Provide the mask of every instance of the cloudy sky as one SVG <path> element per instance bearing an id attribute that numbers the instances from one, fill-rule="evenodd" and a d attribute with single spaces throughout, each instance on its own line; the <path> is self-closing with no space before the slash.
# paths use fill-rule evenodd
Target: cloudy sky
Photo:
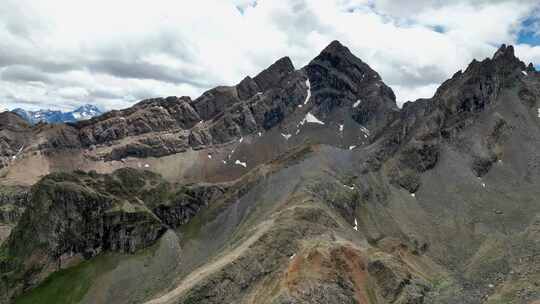
<path id="1" fill-rule="evenodd" d="M 0 108 L 23 107 L 27 109 L 50 108 L 67 110 L 86 103 L 93 103 L 105 109 L 125 108 L 140 99 L 159 96 L 188 95 L 194 98 L 215 85 L 233 85 L 247 75 L 254 75 L 282 56 L 290 56 L 297 68 L 304 66 L 332 40 L 338 39 L 382 75 L 384 81 L 393 88 L 400 102 L 431 96 L 439 84 L 458 70 L 464 68 L 474 58 L 481 59 L 491 56 L 501 43 L 514 44 L 518 56 L 524 61 L 540 65 L 540 6 L 537 0 L 311 0 L 154 0 L 150 1 L 138 0 L 3 0 L 0 9 Z"/>

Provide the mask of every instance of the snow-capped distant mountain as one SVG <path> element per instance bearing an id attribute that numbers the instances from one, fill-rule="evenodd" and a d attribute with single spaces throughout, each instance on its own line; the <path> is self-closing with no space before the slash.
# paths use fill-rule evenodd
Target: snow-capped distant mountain
<path id="1" fill-rule="evenodd" d="M 88 104 L 78 108 L 73 111 L 69 112 L 64 112 L 56 110 L 49 110 L 27 111 L 23 109 L 19 108 L 15 109 L 12 111 L 20 116 L 29 122 L 29 123 L 34 124 L 41 122 L 52 123 L 57 123 L 72 122 L 89 119 L 93 117 L 101 115 L 103 112 L 93 105 Z"/>
<path id="2" fill-rule="evenodd" d="M 71 112 L 71 113 L 76 120 L 86 120 L 91 118 L 97 116 L 101 115 L 102 113 L 97 107 L 93 105 L 88 104 L 83 106 L 82 106 Z"/>

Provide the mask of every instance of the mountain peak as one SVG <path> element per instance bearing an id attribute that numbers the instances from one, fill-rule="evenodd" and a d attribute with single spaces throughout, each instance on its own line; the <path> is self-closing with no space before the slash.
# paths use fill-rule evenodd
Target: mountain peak
<path id="1" fill-rule="evenodd" d="M 74 110 L 75 111 L 95 111 L 99 112 L 100 111 L 98 107 L 94 105 L 90 104 L 87 104 L 83 105 Z"/>
<path id="2" fill-rule="evenodd" d="M 320 117 L 324 117 L 337 108 L 343 108 L 350 109 L 352 119 L 361 125 L 370 129 L 375 135 L 392 119 L 397 108 L 393 91 L 383 82 L 379 74 L 367 64 L 357 57 L 345 46 L 335 39 L 315 58 L 308 65 L 305 69 L 311 85 L 312 91 L 311 97 L 314 103 L 318 105 L 317 113 Z"/>
<path id="3" fill-rule="evenodd" d="M 12 112 L 17 114 L 31 124 L 36 124 L 40 122 L 53 123 L 75 122 L 76 121 L 89 119 L 95 116 L 101 115 L 103 113 L 96 105 L 86 104 L 70 112 L 64 112 L 57 110 L 42 109 L 35 111 L 27 111 L 23 109 L 19 108 L 14 109 Z"/>
<path id="4" fill-rule="evenodd" d="M 84 120 L 89 119 L 95 116 L 101 115 L 102 113 L 97 106 L 89 104 L 88 104 L 81 106 L 72 112 L 71 113 L 72 116 L 77 120 Z"/>
<path id="5" fill-rule="evenodd" d="M 323 52 L 345 52 L 350 50 L 339 41 L 337 40 L 333 40 L 328 46 L 323 49 Z"/>
<path id="6" fill-rule="evenodd" d="M 254 77 L 253 79 L 258 86 L 263 90 L 266 90 L 272 87 L 277 86 L 283 77 L 287 75 L 295 70 L 294 66 L 291 60 L 288 56 L 286 56 L 279 59 L 274 63 Z"/>
<path id="7" fill-rule="evenodd" d="M 511 58 L 515 58 L 515 56 L 514 47 L 511 45 L 502 44 L 498 50 L 495 53 L 493 57 L 493 60 L 495 60 L 502 57 Z"/>
<path id="8" fill-rule="evenodd" d="M 362 61 L 354 55 L 350 50 L 350 49 L 337 40 L 334 40 L 327 46 L 322 50 L 319 56 L 323 56 L 327 55 L 338 58 L 349 58 L 347 59 L 352 60 L 357 61 L 355 60 Z"/>
<path id="9" fill-rule="evenodd" d="M 8 111 L 5 111 L 0 113 L 0 129 L 9 128 L 16 129 L 20 129 L 28 127 L 28 123 L 26 119 L 22 117 L 17 113 Z"/>
<path id="10" fill-rule="evenodd" d="M 520 71 L 525 71 L 527 67 L 520 59 L 515 56 L 514 46 L 510 45 L 502 44 L 500 48 L 495 52 L 492 58 L 487 58 L 484 60 L 480 61 L 473 59 L 463 74 L 456 78 L 462 78 L 468 75 L 486 75 L 497 74 L 502 75 L 506 78 L 512 74 L 515 79 L 515 75 L 521 75 Z M 443 83 L 440 89 L 446 87 Z"/>
<path id="11" fill-rule="evenodd" d="M 511 45 L 502 44 L 500 48 L 493 54 L 492 60 L 495 64 L 503 69 L 503 70 L 508 71 L 512 69 L 518 68 L 521 70 L 525 70 L 526 66 L 520 59 L 515 56 L 515 51 L 513 46 Z"/>
<path id="12" fill-rule="evenodd" d="M 318 78 L 329 73 L 343 81 L 342 86 L 334 88 L 338 91 L 342 91 L 345 87 L 352 91 L 355 95 L 364 89 L 366 85 L 375 83 L 378 88 L 383 86 L 380 75 L 367 64 L 357 57 L 345 46 L 335 39 L 327 47 L 322 50 L 320 54 L 311 61 L 307 67 L 308 73 L 311 81 L 313 77 L 316 83 Z M 324 69 L 328 72 L 323 72 Z"/>

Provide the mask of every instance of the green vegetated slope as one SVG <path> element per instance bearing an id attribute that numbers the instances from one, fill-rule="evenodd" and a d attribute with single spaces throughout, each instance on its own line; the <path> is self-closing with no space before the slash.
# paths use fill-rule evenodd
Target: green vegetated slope
<path id="1" fill-rule="evenodd" d="M 26 294 L 19 297 L 15 302 L 17 304 L 26 304 L 41 303 L 45 304 L 60 303 L 80 303 L 83 297 L 88 291 L 90 287 L 99 277 L 99 275 L 111 270 L 116 266 L 117 261 L 112 261 L 115 259 L 110 256 L 100 256 L 88 261 L 84 261 L 77 265 L 72 267 L 55 272 L 49 276 L 38 286 Z"/>

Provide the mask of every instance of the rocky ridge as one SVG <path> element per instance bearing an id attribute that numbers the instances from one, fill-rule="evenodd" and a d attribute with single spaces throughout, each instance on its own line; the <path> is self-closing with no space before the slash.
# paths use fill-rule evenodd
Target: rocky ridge
<path id="1" fill-rule="evenodd" d="M 194 303 L 276 303 L 533 303 L 540 298 L 540 290 L 534 283 L 539 273 L 535 266 L 537 218 L 540 213 L 539 135 L 540 75 L 515 57 L 513 47 L 503 45 L 492 58 L 473 62 L 442 85 L 433 98 L 406 103 L 402 109 L 397 108 L 394 95 L 375 72 L 338 42 L 333 42 L 301 70 L 295 70 L 289 58 L 282 58 L 257 76 L 245 78 L 235 87 L 218 87 L 193 100 L 186 96 L 145 100 L 128 109 L 110 112 L 91 120 L 67 125 L 5 128 L 4 138 L 22 131 L 22 158 L 38 151 L 53 161 L 58 171 L 67 170 L 58 164 L 60 155 L 82 153 L 85 162 L 131 167 L 135 164 L 166 176 L 126 169 L 103 175 L 95 173 L 52 174 L 33 186 L 30 205 L 3 248 L 3 286 L 19 286 L 2 300 L 23 291 L 31 296 L 36 285 L 52 270 L 62 255 L 72 251 L 87 259 L 101 252 L 133 252 L 165 238 L 172 248 L 181 247 L 182 267 L 171 274 L 177 279 L 152 287 L 149 294 L 140 291 L 153 283 L 121 285 L 131 294 L 121 294 L 95 283 L 79 301 L 83 303 L 106 302 Z M 126 200 L 145 216 L 123 216 L 124 202 L 119 209 L 120 220 L 112 220 L 120 234 L 99 234 L 91 236 L 67 229 L 57 235 L 58 228 L 85 213 L 85 201 L 115 210 Z M 34 259 L 12 260 L 30 223 L 44 223 L 40 233 L 32 234 L 27 244 L 36 244 L 34 236 L 48 244 L 37 264 L 26 264 Z M 87 222 L 112 223 L 100 212 Z M 23 161 L 8 161 L 7 178 Z M 178 242 L 161 236 L 166 230 L 176 232 Z M 171 175 L 170 168 L 178 160 L 180 175 Z M 114 272 L 121 278 L 130 277 L 119 266 Z M 74 208 L 72 213 L 43 211 L 38 206 L 54 211 Z M 21 265 L 38 265 L 38 275 Z M 6 143 L 4 153 L 9 158 L 14 151 Z M 77 190 L 64 192 L 65 183 Z"/>

